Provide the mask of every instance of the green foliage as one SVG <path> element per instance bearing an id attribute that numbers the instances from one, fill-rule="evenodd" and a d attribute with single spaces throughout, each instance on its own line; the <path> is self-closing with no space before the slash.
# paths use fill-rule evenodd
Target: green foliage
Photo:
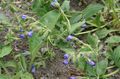
<path id="1" fill-rule="evenodd" d="M 88 44 L 92 46 L 90 47 L 97 48 L 98 47 L 99 41 L 98 37 L 99 36 L 95 35 L 88 34 L 87 39 Z"/>
<path id="2" fill-rule="evenodd" d="M 106 43 L 119 43 L 120 41 L 120 36 L 113 36 L 109 37 L 106 41 Z"/>
<path id="3" fill-rule="evenodd" d="M 105 28 L 104 28 L 100 30 L 99 30 L 96 32 L 97 36 L 101 39 L 105 38 L 109 33 L 116 31 L 117 30 L 109 29 L 109 30 Z"/>
<path id="4" fill-rule="evenodd" d="M 70 33 L 74 33 L 78 28 L 79 30 L 81 25 L 82 26 L 85 22 L 84 21 L 82 22 L 75 23 L 71 25 Z"/>
<path id="5" fill-rule="evenodd" d="M 10 54 L 10 53 L 12 50 L 11 46 L 6 46 L 5 48 L 4 46 L 0 52 L 0 58 L 1 58 L 9 54 Z"/>
<path id="6" fill-rule="evenodd" d="M 111 56 L 113 60 L 118 67 L 120 67 L 120 46 L 116 47 L 114 50 L 114 52 L 112 52 Z"/>
<path id="7" fill-rule="evenodd" d="M 108 64 L 108 60 L 106 58 L 105 60 L 101 60 L 101 61 L 97 63 L 96 67 L 96 71 L 97 75 L 103 75 L 107 72 L 106 71 Z"/>
<path id="8" fill-rule="evenodd" d="M 87 6 L 88 7 L 84 9 L 82 13 L 84 19 L 88 19 L 89 18 L 95 14 L 99 12 L 98 11 L 102 9 L 104 6 L 100 4 L 89 4 L 91 5 Z"/>
<path id="9" fill-rule="evenodd" d="M 4 25 L 10 25 L 10 22 L 6 16 L 2 13 L 0 13 L 0 23 L 2 23 Z"/>
<path id="10" fill-rule="evenodd" d="M 60 13 L 54 10 L 52 11 L 51 11 L 46 14 L 42 17 L 41 17 L 40 21 L 43 25 L 48 27 L 49 29 L 53 29 L 58 19 L 59 19 Z"/>

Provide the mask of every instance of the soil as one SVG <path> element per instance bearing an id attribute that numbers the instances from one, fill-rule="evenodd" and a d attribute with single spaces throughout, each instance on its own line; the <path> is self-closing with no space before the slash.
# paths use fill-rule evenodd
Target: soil
<path id="1" fill-rule="evenodd" d="M 82 73 L 76 69 L 72 63 L 70 62 L 69 61 L 69 65 L 64 65 L 63 62 L 64 59 L 63 58 L 64 52 L 63 52 L 58 49 L 56 49 L 54 50 L 55 54 L 56 54 L 54 59 L 53 60 L 49 60 L 46 62 L 46 66 L 47 67 L 38 69 L 34 75 L 36 79 L 67 79 L 71 76 L 78 76 L 82 75 Z"/>
<path id="2" fill-rule="evenodd" d="M 71 9 L 76 10 L 82 10 L 88 6 L 89 4 L 94 3 L 101 3 L 101 1 L 99 0 L 70 0 L 70 3 Z"/>

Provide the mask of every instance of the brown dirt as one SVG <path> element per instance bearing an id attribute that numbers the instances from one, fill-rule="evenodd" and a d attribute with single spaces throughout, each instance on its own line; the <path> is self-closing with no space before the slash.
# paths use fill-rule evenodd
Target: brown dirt
<path id="1" fill-rule="evenodd" d="M 63 62 L 64 59 L 63 58 L 64 53 L 61 51 L 57 49 L 54 51 L 55 53 L 56 54 L 54 59 L 52 60 L 47 61 L 46 63 L 46 67 L 44 68 L 39 68 L 34 75 L 36 78 L 37 79 L 42 79 L 40 78 L 49 79 L 67 79 L 72 75 L 79 76 L 83 74 L 79 72 L 73 65 L 74 64 L 69 63 L 69 65 L 64 65 Z"/>
<path id="2" fill-rule="evenodd" d="M 99 0 L 70 0 L 70 3 L 71 9 L 76 10 L 82 10 L 87 6 L 92 3 L 97 3 L 95 2 L 100 3 L 102 2 Z"/>

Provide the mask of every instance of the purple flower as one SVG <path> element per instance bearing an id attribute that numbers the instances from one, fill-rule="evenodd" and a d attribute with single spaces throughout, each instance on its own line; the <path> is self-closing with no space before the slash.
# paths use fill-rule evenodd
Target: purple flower
<path id="1" fill-rule="evenodd" d="M 31 72 L 34 73 L 35 73 L 36 70 L 34 65 L 32 65 Z"/>
<path id="2" fill-rule="evenodd" d="M 88 62 L 89 65 L 94 66 L 97 64 L 93 61 L 89 59 Z"/>
<path id="3" fill-rule="evenodd" d="M 21 17 L 24 21 L 27 17 L 27 15 L 22 15 Z"/>
<path id="4" fill-rule="evenodd" d="M 31 31 L 30 31 L 26 34 L 30 37 L 32 37 L 33 33 L 32 29 Z"/>
<path id="5" fill-rule="evenodd" d="M 68 65 L 68 60 L 65 59 L 63 62 L 64 65 Z"/>
<path id="6" fill-rule="evenodd" d="M 24 34 L 20 34 L 19 37 L 19 38 L 24 39 L 25 37 L 25 35 Z"/>
<path id="7" fill-rule="evenodd" d="M 65 39 L 68 41 L 72 40 L 74 36 L 70 35 Z"/>
<path id="8" fill-rule="evenodd" d="M 68 59 L 69 57 L 69 55 L 68 54 L 64 54 L 64 59 Z"/>
<path id="9" fill-rule="evenodd" d="M 70 79 L 76 79 L 76 77 L 72 76 L 70 77 L 68 78 Z"/>

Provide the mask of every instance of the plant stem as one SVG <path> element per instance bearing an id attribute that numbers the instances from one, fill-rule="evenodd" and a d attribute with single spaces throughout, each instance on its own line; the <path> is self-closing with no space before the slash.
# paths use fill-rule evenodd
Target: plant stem
<path id="1" fill-rule="evenodd" d="M 114 72 L 104 75 L 103 74 L 103 78 L 109 77 L 119 72 L 119 69 L 115 70 Z"/>
<path id="2" fill-rule="evenodd" d="M 60 10 L 62 14 L 65 18 L 67 20 L 68 26 L 67 27 L 70 34 L 71 25 L 69 20 L 62 9 L 60 7 L 59 10 Z"/>
<path id="3" fill-rule="evenodd" d="M 104 25 L 102 25 L 102 26 L 92 30 L 79 33 L 78 33 L 74 35 L 78 35 L 90 33 L 98 30 L 102 28 L 103 28 L 110 23 L 112 22 L 110 22 Z"/>

